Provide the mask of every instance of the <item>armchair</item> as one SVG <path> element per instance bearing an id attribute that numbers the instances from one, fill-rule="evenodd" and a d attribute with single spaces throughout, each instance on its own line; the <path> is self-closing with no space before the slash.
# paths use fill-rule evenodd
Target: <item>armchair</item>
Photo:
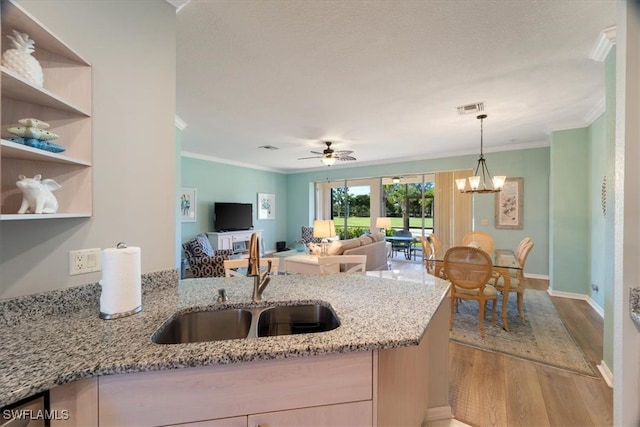
<path id="1" fill-rule="evenodd" d="M 199 234 L 196 238 L 182 245 L 188 261 L 193 277 L 225 277 L 224 260 L 229 259 L 233 252 L 232 250 L 214 250 L 205 234 Z"/>

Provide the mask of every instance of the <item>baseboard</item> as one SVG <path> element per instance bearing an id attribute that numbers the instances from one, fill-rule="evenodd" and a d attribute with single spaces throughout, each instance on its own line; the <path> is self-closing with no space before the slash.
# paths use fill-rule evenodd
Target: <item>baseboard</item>
<path id="1" fill-rule="evenodd" d="M 453 417 L 451 406 L 447 405 L 438 407 L 428 408 L 427 412 L 426 421 L 428 423 L 435 421 L 445 420 L 454 418 Z"/>
<path id="2" fill-rule="evenodd" d="M 557 297 L 573 299 L 582 300 L 586 301 L 596 312 L 600 317 L 604 318 L 604 309 L 597 304 L 589 295 L 574 293 L 559 291 L 555 291 L 550 288 L 547 291 L 549 295 Z"/>
<path id="3" fill-rule="evenodd" d="M 597 367 L 602 376 L 606 383 L 610 388 L 613 388 L 613 375 L 609 368 L 604 360 L 602 360 L 600 364 Z"/>
<path id="4" fill-rule="evenodd" d="M 525 278 L 529 278 L 545 280 L 550 280 L 548 275 L 534 274 L 530 273 L 526 273 L 524 274 Z"/>

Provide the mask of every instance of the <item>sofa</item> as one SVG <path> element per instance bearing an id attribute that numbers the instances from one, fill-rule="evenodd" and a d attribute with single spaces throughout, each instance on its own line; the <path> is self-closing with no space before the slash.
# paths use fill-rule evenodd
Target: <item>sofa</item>
<path id="1" fill-rule="evenodd" d="M 367 255 L 366 271 L 388 270 L 387 247 L 387 243 L 384 234 L 377 232 L 378 233 L 366 234 L 354 239 L 336 240 L 329 244 L 327 250 L 327 255 Z"/>

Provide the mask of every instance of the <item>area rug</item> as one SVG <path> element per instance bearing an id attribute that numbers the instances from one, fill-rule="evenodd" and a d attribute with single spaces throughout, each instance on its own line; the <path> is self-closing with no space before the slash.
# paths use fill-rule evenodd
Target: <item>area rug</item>
<path id="1" fill-rule="evenodd" d="M 521 323 L 518 315 L 515 292 L 509 295 L 507 316 L 510 332 L 503 330 L 500 317 L 501 299 L 500 295 L 496 315 L 496 326 L 492 326 L 489 312 L 485 320 L 485 337 L 481 339 L 478 324 L 478 314 L 479 306 L 476 301 L 464 300 L 459 303 L 459 311 L 455 313 L 453 329 L 450 333 L 450 339 L 455 342 L 484 350 L 501 353 L 588 376 L 597 377 L 596 373 L 584 354 L 568 331 L 548 295 L 545 291 L 526 289 L 524 297 L 524 310 L 526 325 Z"/>

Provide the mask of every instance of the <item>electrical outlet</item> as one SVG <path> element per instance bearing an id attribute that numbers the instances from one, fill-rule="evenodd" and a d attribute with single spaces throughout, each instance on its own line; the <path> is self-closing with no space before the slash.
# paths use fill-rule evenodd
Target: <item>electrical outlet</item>
<path id="1" fill-rule="evenodd" d="M 101 261 L 100 248 L 96 248 L 92 249 L 69 251 L 69 275 L 75 275 L 101 271 Z"/>
<path id="2" fill-rule="evenodd" d="M 598 282 L 597 281 L 594 283 L 592 283 L 592 290 L 598 292 L 599 290 Z"/>

